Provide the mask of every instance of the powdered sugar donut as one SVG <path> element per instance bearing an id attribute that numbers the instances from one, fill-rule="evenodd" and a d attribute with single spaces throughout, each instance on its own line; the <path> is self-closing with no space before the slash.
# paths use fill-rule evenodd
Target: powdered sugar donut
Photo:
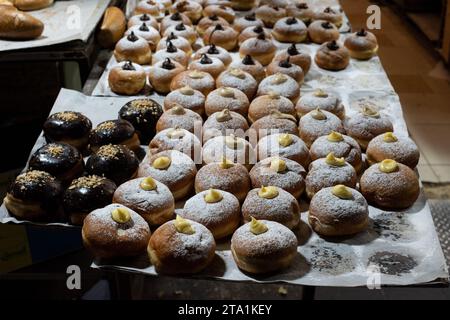
<path id="1" fill-rule="evenodd" d="M 334 114 L 342 120 L 344 120 L 345 116 L 345 109 L 341 101 L 340 97 L 336 94 L 330 91 L 325 91 L 321 89 L 318 89 L 312 92 L 308 93 L 301 96 L 295 107 L 299 118 L 311 111 L 318 108 L 332 113 Z"/>
<path id="2" fill-rule="evenodd" d="M 183 50 L 176 48 L 176 47 L 169 39 L 167 47 L 165 49 L 159 50 L 153 55 L 152 59 L 152 63 L 153 65 L 168 58 L 179 63 L 185 67 L 187 67 L 189 60 L 189 56 Z"/>
<path id="3" fill-rule="evenodd" d="M 242 115 L 238 113 L 233 111 L 229 111 L 229 109 L 222 109 L 224 110 L 213 113 L 205 122 L 203 126 L 203 142 L 207 142 L 206 141 L 217 136 L 223 136 L 233 134 L 239 137 L 243 137 L 247 131 L 249 127 L 246 119 Z"/>
<path id="4" fill-rule="evenodd" d="M 284 157 L 297 162 L 305 168 L 307 168 L 310 162 L 310 156 L 309 151 L 306 145 L 298 136 L 291 134 L 278 133 L 276 134 L 269 135 L 260 139 L 257 145 L 257 151 L 259 160 L 274 156 Z"/>
<path id="5" fill-rule="evenodd" d="M 161 38 L 159 31 L 151 26 L 146 24 L 144 21 L 141 25 L 136 25 L 128 29 L 125 34 L 127 36 L 131 34 L 133 31 L 135 35 L 141 37 L 147 41 L 152 51 L 156 51 L 156 47 L 159 42 Z"/>
<path id="6" fill-rule="evenodd" d="M 239 49 L 239 53 L 242 59 L 245 55 L 249 55 L 259 62 L 264 66 L 269 64 L 273 58 L 276 51 L 276 47 L 272 40 L 267 38 L 264 33 L 260 33 L 257 37 L 248 39 L 242 42 Z"/>
<path id="7" fill-rule="evenodd" d="M 297 65 L 301 67 L 305 75 L 307 74 L 310 68 L 311 64 L 311 57 L 309 53 L 303 50 L 298 49 L 294 43 L 286 49 L 278 51 L 274 58 L 274 61 L 281 61 L 285 60 L 289 57 L 289 62 Z"/>
<path id="8" fill-rule="evenodd" d="M 210 74 L 213 78 L 217 78 L 219 74 L 223 72 L 225 70 L 225 66 L 222 61 L 214 57 L 210 57 L 206 54 L 203 54 L 200 59 L 192 61 L 189 65 L 189 69 L 192 70 L 197 70 L 206 72 Z"/>
<path id="9" fill-rule="evenodd" d="M 283 96 L 276 92 L 271 92 L 268 94 L 259 96 L 254 99 L 249 106 L 248 115 L 250 122 L 254 122 L 266 116 L 277 112 L 286 115 L 290 115 L 294 122 L 296 122 L 296 116 L 294 104 L 291 101 L 291 100 Z"/>
<path id="10" fill-rule="evenodd" d="M 145 65 L 151 63 L 151 49 L 147 41 L 141 37 L 136 36 L 133 31 L 129 35 L 124 37 L 116 44 L 114 52 L 115 59 L 119 62 L 124 61 L 130 61 L 140 65 Z"/>
<path id="11" fill-rule="evenodd" d="M 215 82 L 213 77 L 209 73 L 197 70 L 187 70 L 177 75 L 173 80 L 170 87 L 171 91 L 187 86 L 191 87 L 191 88 L 199 91 L 206 96 L 215 88 Z"/>
<path id="12" fill-rule="evenodd" d="M 221 87 L 209 93 L 206 99 L 205 104 L 205 111 L 208 116 L 211 116 L 213 113 L 222 111 L 225 109 L 238 113 L 245 117 L 247 115 L 249 108 L 249 100 L 244 92 L 232 87 Z"/>
<path id="13" fill-rule="evenodd" d="M 296 80 L 287 75 L 280 73 L 276 73 L 278 74 L 271 75 L 265 78 L 259 85 L 257 94 L 258 96 L 270 94 L 272 92 L 276 93 L 291 100 L 295 105 L 300 95 L 300 87 Z"/>
<path id="14" fill-rule="evenodd" d="M 298 129 L 296 122 L 296 118 L 291 115 L 285 114 L 275 111 L 270 114 L 259 119 L 252 124 L 250 128 L 252 133 L 257 135 L 257 139 L 260 139 L 265 136 L 277 133 L 287 133 L 299 136 Z"/>
<path id="15" fill-rule="evenodd" d="M 305 143 L 310 147 L 315 140 L 320 136 L 327 135 L 333 131 L 343 134 L 345 134 L 345 131 L 341 121 L 339 118 L 330 112 L 318 109 L 311 111 L 300 118 L 299 124 L 299 128 L 300 136 Z"/>
<path id="16" fill-rule="evenodd" d="M 258 84 L 254 78 L 248 73 L 244 71 L 238 69 L 232 68 L 221 73 L 216 81 L 216 88 L 225 87 L 229 87 L 237 89 L 241 91 L 247 95 L 248 99 L 252 99 L 256 92 Z"/>
<path id="17" fill-rule="evenodd" d="M 176 150 L 181 152 L 193 158 L 198 157 L 201 151 L 201 144 L 199 140 L 195 135 L 188 131 L 184 129 L 180 128 L 168 128 L 157 133 L 151 141 L 149 145 L 149 152 L 153 155 L 162 151 L 169 150 Z"/>
<path id="18" fill-rule="evenodd" d="M 171 108 L 178 105 L 182 106 L 182 107 L 193 111 L 203 116 L 204 112 L 205 97 L 203 93 L 188 86 L 186 86 L 175 90 L 173 90 L 165 97 L 164 102 L 164 110 L 167 111 Z"/>
<path id="19" fill-rule="evenodd" d="M 203 122 L 202 117 L 197 113 L 191 110 L 183 108 L 183 107 L 179 105 L 173 107 L 167 111 L 162 114 L 158 121 L 156 125 L 156 132 L 162 131 L 166 129 L 173 128 L 181 128 L 186 130 L 194 134 L 196 127 L 200 132 Z"/>
<path id="20" fill-rule="evenodd" d="M 260 83 L 266 76 L 265 68 L 258 61 L 253 59 L 250 55 L 246 55 L 242 60 L 238 60 L 233 62 L 230 64 L 230 68 L 243 70 L 253 76 L 257 83 Z"/>
<path id="21" fill-rule="evenodd" d="M 199 59 L 204 54 L 206 54 L 211 57 L 214 57 L 222 61 L 225 66 L 227 66 L 232 62 L 232 58 L 228 51 L 221 47 L 214 45 L 216 44 L 212 44 L 203 47 L 196 51 L 196 52 L 193 57 L 193 59 Z"/>

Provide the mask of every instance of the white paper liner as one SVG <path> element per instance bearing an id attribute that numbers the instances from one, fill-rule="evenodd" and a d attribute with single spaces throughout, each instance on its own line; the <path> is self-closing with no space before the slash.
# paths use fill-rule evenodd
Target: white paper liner
<path id="1" fill-rule="evenodd" d="M 18 41 L 0 40 L 0 51 L 5 51 L 19 49 L 25 49 L 37 47 L 41 47 L 58 44 L 75 40 L 79 40 L 86 41 L 103 15 L 105 10 L 109 4 L 110 0 L 74 0 L 70 1 L 57 1 L 51 6 L 42 10 L 27 12 L 43 22 L 45 26 L 43 34 L 37 39 L 25 41 Z M 77 12 L 79 12 L 80 22 L 79 27 L 74 27 L 78 16 Z"/>

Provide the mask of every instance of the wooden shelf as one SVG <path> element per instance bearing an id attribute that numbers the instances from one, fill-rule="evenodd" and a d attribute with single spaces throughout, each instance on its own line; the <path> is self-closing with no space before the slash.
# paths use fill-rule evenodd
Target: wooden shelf
<path id="1" fill-rule="evenodd" d="M 407 13 L 407 15 L 417 26 L 425 34 L 428 39 L 434 43 L 438 43 L 440 39 L 441 27 L 441 17 L 440 13 Z"/>

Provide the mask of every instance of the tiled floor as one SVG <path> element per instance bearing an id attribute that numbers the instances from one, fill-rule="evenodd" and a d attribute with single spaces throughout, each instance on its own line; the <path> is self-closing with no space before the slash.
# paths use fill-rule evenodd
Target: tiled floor
<path id="1" fill-rule="evenodd" d="M 373 30 L 378 38 L 380 47 L 379 56 L 388 75 L 401 100 L 405 118 L 411 135 L 418 145 L 422 154 L 422 158 L 418 167 L 422 180 L 429 182 L 450 182 L 450 74 L 439 57 L 415 28 L 402 18 L 389 7 L 381 6 L 381 30 Z M 342 5 L 355 29 L 365 25 L 367 6 L 376 2 L 364 0 L 357 1 L 349 0 L 341 0 Z"/>

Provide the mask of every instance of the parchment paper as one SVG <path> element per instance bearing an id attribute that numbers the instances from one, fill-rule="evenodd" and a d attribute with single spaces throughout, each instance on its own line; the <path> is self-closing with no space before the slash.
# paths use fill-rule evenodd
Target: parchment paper
<path id="1" fill-rule="evenodd" d="M 0 40 L 0 51 L 5 51 L 19 49 L 25 49 L 53 45 L 75 40 L 79 40 L 86 41 L 93 30 L 101 18 L 111 0 L 72 0 L 70 1 L 57 1 L 51 6 L 41 10 L 29 12 L 31 15 L 41 20 L 45 25 L 44 32 L 38 39 L 25 41 L 16 41 Z"/>

